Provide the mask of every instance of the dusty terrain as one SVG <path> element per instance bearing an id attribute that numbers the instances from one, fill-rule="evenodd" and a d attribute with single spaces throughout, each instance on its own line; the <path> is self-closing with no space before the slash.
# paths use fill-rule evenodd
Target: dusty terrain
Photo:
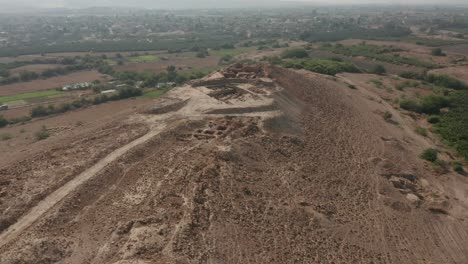
<path id="1" fill-rule="evenodd" d="M 466 83 L 468 83 L 468 65 L 462 65 L 464 66 L 459 66 L 449 67 L 441 69 L 434 70 L 430 71 L 430 73 L 441 74 L 452 76 Z"/>
<path id="2" fill-rule="evenodd" d="M 266 66 L 235 65 L 191 84 L 174 89 L 152 105 L 121 116 L 119 120 L 73 136 L 67 144 L 1 165 L 0 186 L 3 231 L 0 235 L 0 263 L 102 263 L 123 264 L 176 263 L 465 263 L 468 258 L 468 178 L 455 174 L 436 175 L 418 156 L 421 151 L 435 143 L 414 133 L 407 117 L 402 116 L 369 88 L 349 89 L 345 83 L 354 80 L 342 75 L 337 82 L 318 74 Z M 392 113 L 392 123 L 381 117 L 384 110 Z"/>

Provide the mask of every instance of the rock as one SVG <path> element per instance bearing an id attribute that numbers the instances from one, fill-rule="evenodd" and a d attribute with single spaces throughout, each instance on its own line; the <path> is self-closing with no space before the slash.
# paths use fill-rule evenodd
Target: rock
<path id="1" fill-rule="evenodd" d="M 419 197 L 412 193 L 408 193 L 406 196 L 407 199 L 412 202 L 418 202 L 420 200 Z"/>
<path id="2" fill-rule="evenodd" d="M 391 176 L 389 180 L 393 185 L 396 188 L 400 189 L 404 189 L 406 188 L 404 182 L 400 180 L 400 178 L 393 176 Z"/>
<path id="3" fill-rule="evenodd" d="M 422 187 L 426 188 L 430 186 L 429 182 L 425 179 L 421 179 L 420 182 Z"/>

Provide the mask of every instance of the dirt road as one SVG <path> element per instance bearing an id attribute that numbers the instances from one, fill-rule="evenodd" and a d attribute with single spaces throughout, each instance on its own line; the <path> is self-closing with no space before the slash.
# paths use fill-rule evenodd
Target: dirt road
<path id="1" fill-rule="evenodd" d="M 10 226 L 7 230 L 0 234 L 0 248 L 13 240 L 33 223 L 74 190 L 94 176 L 106 166 L 120 157 L 134 147 L 144 143 L 151 139 L 163 131 L 166 126 L 165 124 L 161 124 L 153 129 L 145 135 L 118 149 L 114 151 L 87 170 L 80 174 L 44 199 L 36 206 L 33 208 L 25 215 L 17 221 L 14 225 Z"/>

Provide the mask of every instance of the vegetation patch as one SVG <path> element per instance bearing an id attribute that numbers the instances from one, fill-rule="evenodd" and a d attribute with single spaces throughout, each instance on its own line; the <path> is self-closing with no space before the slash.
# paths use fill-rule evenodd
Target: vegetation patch
<path id="1" fill-rule="evenodd" d="M 284 51 L 281 55 L 282 58 L 285 59 L 295 58 L 298 59 L 304 58 L 308 58 L 309 56 L 308 52 L 305 49 L 301 48 L 298 48 L 294 49 L 289 49 Z"/>
<path id="2" fill-rule="evenodd" d="M 422 136 L 427 137 L 428 135 L 427 131 L 426 129 L 421 127 L 417 127 L 415 130 L 416 133 Z"/>
<path id="3" fill-rule="evenodd" d="M 347 62 L 343 62 L 331 60 L 323 59 L 289 59 L 284 61 L 283 61 L 282 65 L 287 68 L 304 69 L 314 72 L 329 75 L 335 75 L 342 72 L 347 72 L 356 73 L 361 72 L 354 64 Z"/>
<path id="4" fill-rule="evenodd" d="M 461 154 L 464 158 L 468 160 L 468 95 L 468 91 L 459 91 L 450 96 L 451 102 L 451 106 L 449 111 L 440 114 L 440 120 L 435 126 L 435 131 L 440 134 L 447 144 Z"/>
<path id="5" fill-rule="evenodd" d="M 131 57 L 130 56 L 129 61 L 138 63 L 151 62 L 156 60 L 157 58 L 156 56 L 152 55 L 143 55 L 141 56 Z"/>
<path id="6" fill-rule="evenodd" d="M 433 84 L 437 86 L 453 89 L 458 90 L 468 89 L 468 85 L 462 81 L 459 80 L 451 76 L 445 75 L 433 74 L 429 74 L 413 72 L 403 72 L 399 74 L 400 77 L 408 79 L 420 80 L 428 82 Z"/>
<path id="7" fill-rule="evenodd" d="M 420 83 L 416 81 L 405 81 L 403 82 L 402 82 L 396 85 L 396 89 L 402 91 L 406 88 L 411 87 L 416 87 L 420 85 Z"/>
<path id="8" fill-rule="evenodd" d="M 400 56 L 399 54 L 395 53 L 403 50 L 393 47 L 387 46 L 367 45 L 369 44 L 362 43 L 362 44 L 350 46 L 345 46 L 341 44 L 331 45 L 326 45 L 322 47 L 322 49 L 335 53 L 353 57 L 356 56 L 361 56 L 377 60 L 394 64 L 399 65 L 411 65 L 419 67 L 430 68 L 437 68 L 437 66 L 433 64 L 428 62 L 422 61 L 416 58 Z"/>
<path id="9" fill-rule="evenodd" d="M 7 125 L 8 125 L 9 122 L 5 119 L 3 115 L 0 115 L 0 128 L 5 127 Z"/>
<path id="10" fill-rule="evenodd" d="M 46 91 L 41 91 L 26 93 L 9 96 L 0 97 L 0 103 L 6 103 L 15 101 L 31 99 L 36 98 L 47 97 L 61 94 L 63 93 L 62 91 L 52 90 L 48 90 Z"/>
<path id="11" fill-rule="evenodd" d="M 12 135 L 8 133 L 1 133 L 0 136 L 0 141 L 6 141 L 12 139 Z"/>
<path id="12" fill-rule="evenodd" d="M 34 134 L 37 141 L 39 141 L 47 139 L 50 135 L 46 127 L 47 126 L 42 126 L 40 130 L 39 130 Z"/>
<path id="13" fill-rule="evenodd" d="M 420 158 L 421 158 L 427 161 L 434 162 L 438 159 L 438 150 L 431 148 L 425 150 L 421 153 Z"/>
<path id="14" fill-rule="evenodd" d="M 450 100 L 443 96 L 430 95 L 424 97 L 418 102 L 412 100 L 404 99 L 400 99 L 400 108 L 410 111 L 419 113 L 432 114 L 439 114 L 441 109 L 450 106 Z"/>

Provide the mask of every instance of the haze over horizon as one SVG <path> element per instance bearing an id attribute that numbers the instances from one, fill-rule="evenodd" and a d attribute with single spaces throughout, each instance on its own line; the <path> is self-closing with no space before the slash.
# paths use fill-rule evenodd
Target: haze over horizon
<path id="1" fill-rule="evenodd" d="M 99 0 L 95 1 L 87 0 L 45 0 L 41 1 L 25 0 L 12 1 L 10 0 L 0 0 L 0 4 L 2 5 L 4 10 L 14 8 L 82 8 L 102 6 L 119 7 L 152 8 L 166 8 L 173 9 L 185 8 L 189 9 L 194 8 L 223 8 L 246 7 L 251 7 L 255 6 L 262 7 L 267 7 L 284 6 L 290 4 L 318 4 L 323 5 L 348 4 L 382 4 L 389 5 L 393 4 L 404 5 L 442 5 L 439 0 L 412 0 L 410 1 L 400 0 L 334 0 L 330 1 L 320 0 L 231 0 L 221 2 L 216 0 L 202 0 L 198 1 L 188 0 L 174 0 L 170 2 L 158 0 L 154 1 L 148 0 L 131 1 L 127 0 Z M 448 0 L 443 3 L 443 5 L 467 5 L 466 0 Z"/>

